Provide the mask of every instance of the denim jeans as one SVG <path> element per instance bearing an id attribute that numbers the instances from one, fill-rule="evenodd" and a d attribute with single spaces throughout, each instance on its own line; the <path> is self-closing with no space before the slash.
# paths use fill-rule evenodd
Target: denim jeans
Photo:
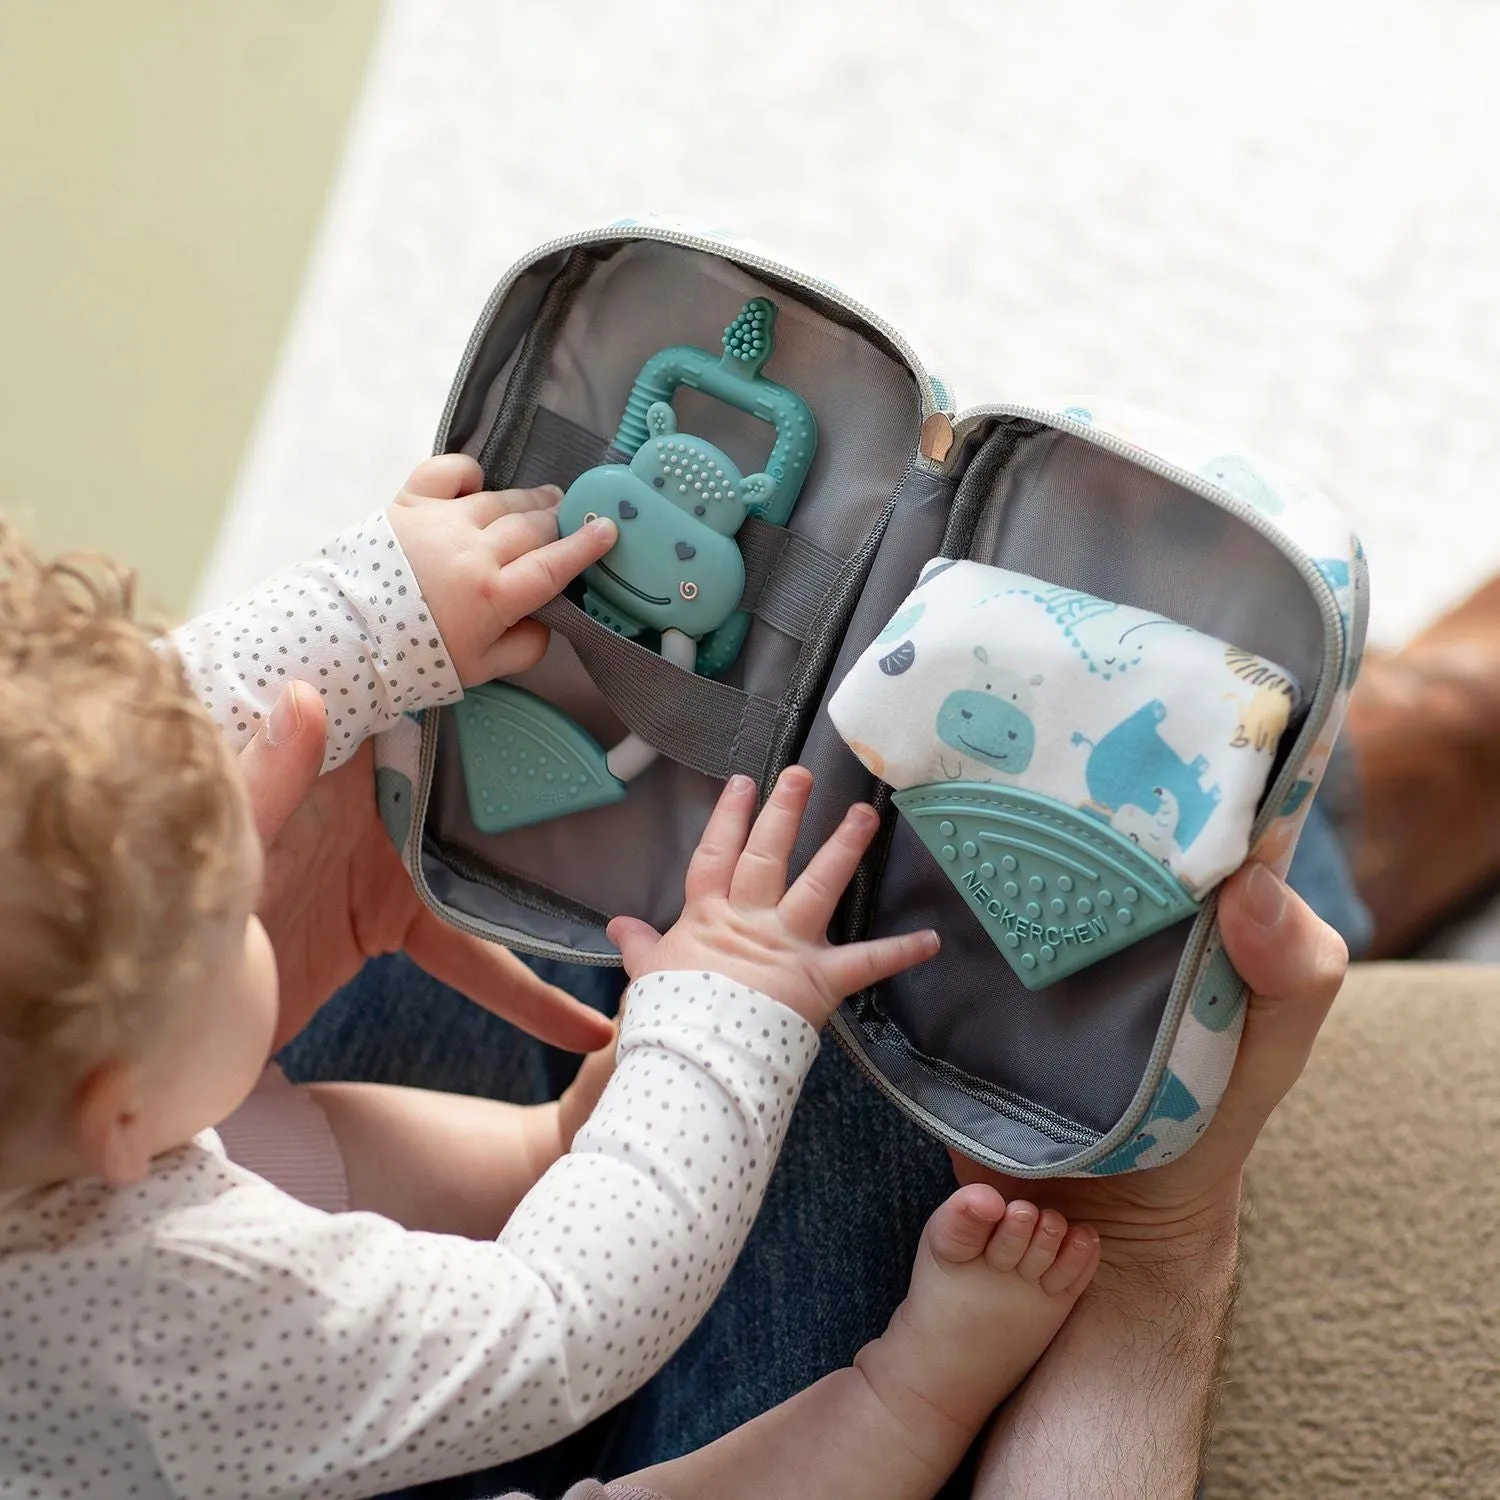
<path id="1" fill-rule="evenodd" d="M 552 1497 L 583 1476 L 615 1477 L 700 1447 L 847 1363 L 862 1344 L 879 1334 L 903 1294 L 924 1220 L 954 1187 L 946 1152 L 866 1083 L 840 1048 L 829 1039 L 813 1065 L 758 1220 L 724 1290 L 693 1335 L 644 1390 L 566 1442 L 496 1471 L 427 1485 L 404 1493 L 430 1500 L 480 1500 L 512 1488 Z M 293 1080 L 344 1079 L 410 1084 L 532 1104 L 558 1096 L 578 1066 L 578 1058 L 545 1047 L 443 986 L 400 956 L 374 961 L 323 1010 L 280 1059 Z M 1352 885 L 1335 818 L 1316 805 L 1291 870 L 1291 882 L 1358 954 L 1370 941 L 1369 918 Z M 538 963 L 536 968 L 592 1005 L 612 1014 L 622 986 L 619 971 Z M 968 1478 L 961 1473 L 944 1495 L 967 1494 Z"/>

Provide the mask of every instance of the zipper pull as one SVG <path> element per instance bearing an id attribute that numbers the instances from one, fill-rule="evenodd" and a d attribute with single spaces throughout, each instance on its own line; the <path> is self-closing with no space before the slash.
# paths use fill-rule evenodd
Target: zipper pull
<path id="1" fill-rule="evenodd" d="M 951 418 L 945 413 L 940 411 L 931 414 L 922 423 L 919 439 L 919 451 L 924 458 L 940 464 L 945 460 L 952 446 L 954 434 Z"/>

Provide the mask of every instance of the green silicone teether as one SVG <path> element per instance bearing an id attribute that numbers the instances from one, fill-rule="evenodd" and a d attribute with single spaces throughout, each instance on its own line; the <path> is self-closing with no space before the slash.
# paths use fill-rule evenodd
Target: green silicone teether
<path id="1" fill-rule="evenodd" d="M 627 786 L 613 775 L 598 744 L 566 715 L 535 695 L 508 683 L 490 683 L 473 688 L 452 708 L 472 819 L 478 831 L 493 835 L 560 816 L 622 801 Z"/>
<path id="2" fill-rule="evenodd" d="M 616 449 L 633 457 L 653 435 L 649 414 L 655 404 L 669 401 L 678 388 L 685 385 L 770 424 L 777 434 L 764 471 L 771 484 L 767 492 L 747 497 L 747 511 L 777 525 L 787 524 L 816 452 L 817 430 L 812 411 L 800 396 L 760 374 L 774 352 L 775 305 L 765 297 L 750 299 L 723 333 L 721 356 L 686 344 L 668 348 L 651 357 L 638 374 L 614 440 Z M 736 611 L 699 641 L 697 670 L 707 676 L 719 676 L 735 661 L 749 626 L 749 615 Z"/>
<path id="3" fill-rule="evenodd" d="M 892 795 L 896 804 L 1027 988 L 1036 991 L 1195 914 L 1200 906 L 1161 863 L 1103 822 L 1053 799 L 1010 786 L 956 780 L 909 788 Z"/>
<path id="4" fill-rule="evenodd" d="M 735 535 L 752 513 L 778 525 L 788 520 L 816 450 L 816 425 L 804 400 L 760 374 L 774 348 L 775 305 L 763 297 L 747 302 L 723 334 L 721 357 L 690 346 L 674 346 L 651 357 L 636 378 L 614 444 L 630 461 L 587 469 L 569 488 L 558 511 L 559 531 L 568 535 L 599 515 L 615 521 L 619 537 L 607 555 L 585 571 L 584 606 L 597 621 L 627 638 L 655 632 L 662 655 L 683 669 L 718 676 L 735 661 L 748 628 L 749 616 L 737 608 L 745 589 L 745 568 Z M 480 832 L 497 833 L 621 799 L 628 781 L 649 766 L 657 753 L 636 735 L 629 736 L 607 754 L 562 713 L 521 689 L 499 682 L 471 691 L 454 711 L 471 815 Z M 743 475 L 728 456 L 704 438 L 679 432 L 670 398 L 684 384 L 771 424 L 777 432 L 765 473 Z"/>
<path id="5" fill-rule="evenodd" d="M 592 612 L 623 634 L 637 635 L 644 626 L 660 633 L 674 628 L 697 641 L 719 627 L 734 612 L 744 591 L 745 567 L 734 536 L 753 506 L 768 501 L 775 489 L 767 474 L 742 476 L 731 460 L 707 440 L 678 432 L 671 405 L 658 401 L 646 410 L 649 437 L 627 465 L 600 466 L 585 472 L 569 489 L 559 510 L 558 525 L 563 535 L 579 529 L 594 514 L 615 520 L 620 537 L 605 558 L 585 572 Z"/>

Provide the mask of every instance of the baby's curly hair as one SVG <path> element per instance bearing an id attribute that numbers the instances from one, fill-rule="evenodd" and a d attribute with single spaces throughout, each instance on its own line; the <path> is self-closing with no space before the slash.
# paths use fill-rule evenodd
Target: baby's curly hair
<path id="1" fill-rule="evenodd" d="M 178 662 L 135 617 L 133 576 L 102 559 L 78 556 L 43 562 L 0 517 L 0 1149 L 14 1127 L 80 1081 L 89 1067 L 108 1057 L 128 1055 L 152 1028 L 153 1009 L 197 963 L 207 925 L 252 895 L 253 863 L 243 859 L 249 812 L 214 723 L 190 693 Z"/>

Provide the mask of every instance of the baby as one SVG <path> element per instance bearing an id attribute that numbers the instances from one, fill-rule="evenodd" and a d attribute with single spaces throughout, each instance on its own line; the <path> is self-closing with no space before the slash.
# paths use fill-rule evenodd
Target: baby
<path id="1" fill-rule="evenodd" d="M 528 616 L 612 544 L 610 522 L 558 540 L 554 490 L 484 493 L 476 465 L 453 457 L 423 464 L 395 504 L 253 596 L 155 643 L 132 621 L 128 586 L 108 567 L 44 563 L 0 529 L 0 1496 L 358 1497 L 505 1461 L 550 1444 L 616 1403 L 663 1365 L 721 1288 L 760 1202 L 820 1028 L 844 997 L 935 952 L 930 932 L 835 948 L 825 936 L 836 905 L 877 827 L 872 810 L 857 806 L 791 885 L 787 869 L 811 778 L 792 767 L 755 818 L 755 787 L 741 778 L 728 784 L 689 869 L 682 916 L 664 936 L 628 919 L 611 927 L 631 980 L 614 1057 L 592 1057 L 563 1101 L 534 1110 L 407 1090 L 342 1088 L 257 1096 L 277 1025 L 276 960 L 256 912 L 261 859 L 235 757 L 294 678 L 323 694 L 330 770 L 402 713 L 441 706 L 471 685 L 533 664 L 546 638 Z M 717 1443 L 630 1481 L 678 1500 L 748 1494 L 931 1496 L 1064 1320 L 1097 1264 L 1097 1235 L 985 1188 L 965 1187 L 935 1213 L 891 1328 L 842 1371 Z M 275 1186 L 290 1142 L 328 1160 L 306 1202 Z M 280 1099 L 287 1129 L 240 1132 L 244 1150 L 225 1150 L 255 1096 Z"/>

